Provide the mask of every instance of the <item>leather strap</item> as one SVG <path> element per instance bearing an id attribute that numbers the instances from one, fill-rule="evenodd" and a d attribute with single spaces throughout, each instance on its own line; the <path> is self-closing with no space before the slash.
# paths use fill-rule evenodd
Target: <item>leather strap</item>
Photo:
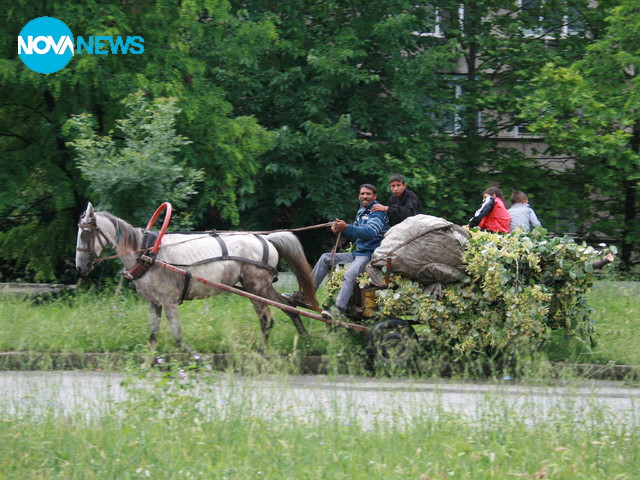
<path id="1" fill-rule="evenodd" d="M 254 265 L 268 270 L 274 277 L 274 282 L 277 281 L 278 275 L 278 271 L 268 264 L 269 256 L 269 247 L 267 242 L 261 235 L 255 235 L 261 242 L 263 246 L 263 253 L 262 260 L 258 261 L 242 257 L 229 255 L 228 247 L 221 236 L 217 235 L 210 235 L 217 240 L 221 248 L 221 255 L 219 256 L 201 260 L 191 264 L 179 264 L 171 263 L 171 265 L 178 267 L 188 267 L 200 265 L 217 261 L 237 261 Z"/>
<path id="2" fill-rule="evenodd" d="M 185 276 L 185 280 L 184 282 L 180 300 L 179 299 L 179 304 L 182 304 L 186 297 L 187 296 L 190 285 L 192 275 L 190 271 L 186 271 Z"/>

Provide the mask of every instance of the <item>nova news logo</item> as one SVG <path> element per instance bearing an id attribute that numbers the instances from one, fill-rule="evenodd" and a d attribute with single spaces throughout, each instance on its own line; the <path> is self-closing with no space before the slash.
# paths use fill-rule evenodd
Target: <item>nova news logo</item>
<path id="1" fill-rule="evenodd" d="M 144 50 L 144 39 L 140 36 L 129 36 L 124 38 L 120 36 L 92 36 L 86 37 L 78 36 L 74 37 L 70 29 L 65 23 L 54 17 L 38 17 L 27 23 L 22 29 L 18 37 L 18 54 L 23 63 L 30 69 L 36 72 L 45 74 L 55 72 L 65 67 L 74 54 L 142 54 Z"/>

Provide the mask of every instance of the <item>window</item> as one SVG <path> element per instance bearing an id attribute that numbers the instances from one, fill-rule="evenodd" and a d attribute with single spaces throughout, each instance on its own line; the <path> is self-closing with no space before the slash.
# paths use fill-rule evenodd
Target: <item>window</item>
<path id="1" fill-rule="evenodd" d="M 529 124 L 525 123 L 517 124 L 514 128 L 514 136 L 517 137 L 531 137 L 532 135 L 531 131 L 529 129 Z"/>
<path id="2" fill-rule="evenodd" d="M 462 29 L 464 16 L 464 6 L 460 5 L 457 10 L 448 10 L 439 8 L 432 5 L 423 5 L 419 7 L 426 11 L 425 17 L 430 20 L 424 31 L 414 31 L 412 34 L 425 37 L 430 37 L 445 38 L 449 29 L 457 24 L 459 29 Z"/>
<path id="3" fill-rule="evenodd" d="M 434 98 L 425 97 L 422 103 L 426 113 L 438 127 L 441 131 L 456 135 L 461 135 L 469 127 L 481 128 L 482 117 L 481 112 L 477 112 L 471 119 L 467 118 L 466 112 L 468 107 L 464 106 L 464 99 L 465 93 L 464 84 L 467 79 L 467 75 L 457 74 L 445 75 L 443 79 L 450 87 L 448 96 L 436 99 Z M 467 122 L 471 122 L 475 125 L 466 125 Z"/>
<path id="4" fill-rule="evenodd" d="M 564 38 L 568 36 L 580 34 L 584 31 L 585 23 L 583 18 L 578 9 L 574 6 L 568 5 L 566 0 L 517 0 L 520 11 L 520 18 L 524 23 L 523 33 L 528 36 L 550 39 Z"/>

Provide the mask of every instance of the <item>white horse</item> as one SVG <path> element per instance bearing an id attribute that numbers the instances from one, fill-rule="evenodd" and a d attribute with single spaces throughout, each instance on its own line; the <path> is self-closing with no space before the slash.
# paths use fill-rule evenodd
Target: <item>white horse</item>
<path id="1" fill-rule="evenodd" d="M 312 307 L 318 309 L 309 265 L 301 245 L 296 236 L 289 232 L 278 232 L 265 235 L 243 234 L 228 234 L 214 235 L 206 233 L 166 234 L 163 238 L 157 253 L 157 259 L 212 281 L 231 286 L 239 284 L 248 292 L 277 302 L 292 305 L 291 301 L 272 288 L 280 254 L 287 262 L 296 276 L 301 290 Z M 113 246 L 126 271 L 138 273 L 140 253 L 148 246 L 143 245 L 146 230 L 133 227 L 123 220 L 107 212 L 95 212 L 90 202 L 86 211 L 80 218 L 76 249 L 76 268 L 83 277 L 91 272 L 96 261 L 106 247 Z M 140 278 L 133 279 L 137 292 L 150 303 L 150 330 L 149 347 L 155 352 L 160 319 L 163 307 L 171 326 L 174 339 L 185 351 L 193 351 L 182 336 L 177 305 L 183 300 L 203 298 L 221 293 L 219 289 L 198 281 L 192 281 L 186 276 L 153 264 Z M 274 323 L 268 306 L 262 302 L 251 300 L 259 317 L 265 346 Z M 286 311 L 300 334 L 307 334 L 298 314 Z"/>

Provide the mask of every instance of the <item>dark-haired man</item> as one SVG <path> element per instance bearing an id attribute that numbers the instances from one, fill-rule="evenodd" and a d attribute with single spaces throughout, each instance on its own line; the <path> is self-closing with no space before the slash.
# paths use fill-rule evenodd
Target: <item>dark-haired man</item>
<path id="1" fill-rule="evenodd" d="M 392 194 L 389 198 L 386 205 L 378 204 L 373 207 L 371 211 L 381 211 L 386 212 L 389 220 L 390 226 L 396 225 L 411 216 L 423 213 L 423 207 L 419 199 L 415 193 L 407 188 L 404 176 L 400 174 L 394 174 L 390 176 L 389 185 Z"/>
<path id="2" fill-rule="evenodd" d="M 311 272 L 316 290 L 331 270 L 332 265 L 348 265 L 343 281 L 341 289 L 337 296 L 336 303 L 328 310 L 323 311 L 322 315 L 327 318 L 338 318 L 343 316 L 357 281 L 357 277 L 364 272 L 373 252 L 380 244 L 389 226 L 386 213 L 382 211 L 374 211 L 373 207 L 378 206 L 376 187 L 370 184 L 362 184 L 359 190 L 359 197 L 360 207 L 357 212 L 355 221 L 350 224 L 341 219 L 336 219 L 331 228 L 334 233 L 342 233 L 345 237 L 355 239 L 356 250 L 348 253 L 326 253 L 322 255 Z M 285 295 L 300 302 L 299 292 Z"/>

